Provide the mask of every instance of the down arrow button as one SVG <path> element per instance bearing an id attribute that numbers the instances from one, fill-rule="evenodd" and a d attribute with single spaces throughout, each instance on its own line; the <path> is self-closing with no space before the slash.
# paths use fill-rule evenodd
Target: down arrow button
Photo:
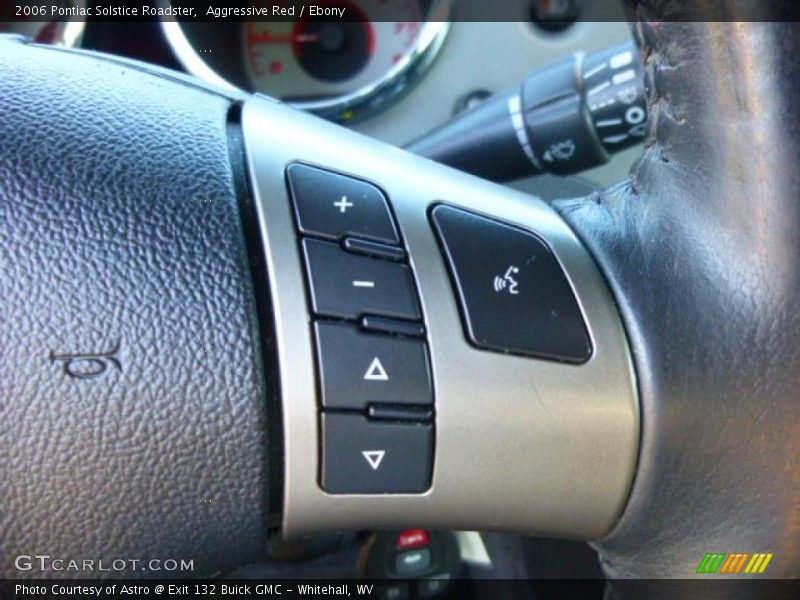
<path id="1" fill-rule="evenodd" d="M 359 414 L 328 413 L 322 414 L 323 444 L 322 486 L 326 492 L 334 494 L 393 493 L 422 493 L 430 487 L 433 451 L 433 428 L 431 424 L 372 421 Z"/>

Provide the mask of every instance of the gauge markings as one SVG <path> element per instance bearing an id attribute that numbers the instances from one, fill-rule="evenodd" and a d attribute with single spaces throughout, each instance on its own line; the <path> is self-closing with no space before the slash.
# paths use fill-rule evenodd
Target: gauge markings
<path id="1" fill-rule="evenodd" d="M 301 103 L 306 100 L 320 102 L 327 98 L 333 99 L 374 85 L 395 71 L 406 68 L 418 44 L 425 16 L 429 11 L 424 0 L 385 0 L 378 5 L 372 0 L 332 0 L 327 15 L 306 9 L 304 16 L 293 21 L 252 21 L 244 25 L 243 38 L 245 71 L 255 89 L 285 100 Z M 385 16 L 395 14 L 408 20 L 388 21 Z"/>

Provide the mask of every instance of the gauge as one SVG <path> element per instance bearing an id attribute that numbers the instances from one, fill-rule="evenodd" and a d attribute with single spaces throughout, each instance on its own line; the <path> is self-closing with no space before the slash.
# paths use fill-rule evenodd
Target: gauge
<path id="1" fill-rule="evenodd" d="M 189 72 L 219 84 L 267 94 L 297 106 L 337 120 L 347 120 L 362 117 L 381 108 L 407 90 L 430 64 L 441 46 L 448 30 L 451 0 L 330 0 L 320 5 L 328 9 L 316 16 L 309 11 L 296 19 L 280 20 L 255 20 L 239 23 L 215 24 L 213 29 L 202 23 L 163 21 L 164 31 L 180 61 Z"/>
<path id="2" fill-rule="evenodd" d="M 247 69 L 255 89 L 269 91 L 272 95 L 287 100 L 338 96 L 368 85 L 377 80 L 412 51 L 418 36 L 422 18 L 417 3 L 401 0 L 403 21 L 385 22 L 371 19 L 370 6 L 380 6 L 372 0 L 354 0 L 344 3 L 353 20 L 337 21 L 308 18 L 292 22 L 252 22 L 247 24 L 244 38 Z"/>

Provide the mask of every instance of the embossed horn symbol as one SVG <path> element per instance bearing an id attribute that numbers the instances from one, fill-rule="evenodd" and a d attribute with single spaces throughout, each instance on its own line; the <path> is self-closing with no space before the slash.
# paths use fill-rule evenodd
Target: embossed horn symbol
<path id="1" fill-rule="evenodd" d="M 110 364 L 113 365 L 121 372 L 122 368 L 120 360 L 116 355 L 120 348 L 121 339 L 118 339 L 112 349 L 105 352 L 79 353 L 72 353 L 56 354 L 51 350 L 49 357 L 52 364 L 58 361 L 62 362 L 62 369 L 64 374 L 70 377 L 78 379 L 91 379 L 99 376 L 106 372 Z"/>

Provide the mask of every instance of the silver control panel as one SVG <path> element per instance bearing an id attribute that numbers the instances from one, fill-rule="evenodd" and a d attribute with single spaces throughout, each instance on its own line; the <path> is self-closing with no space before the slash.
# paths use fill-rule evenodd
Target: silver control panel
<path id="1" fill-rule="evenodd" d="M 444 167 L 269 100 L 256 96 L 243 107 L 243 126 L 249 171 L 265 245 L 277 340 L 285 449 L 283 533 L 290 537 L 323 530 L 402 526 L 410 522 L 431 528 L 505 530 L 594 540 L 610 530 L 624 507 L 635 471 L 640 427 L 635 378 L 626 338 L 615 304 L 591 257 L 560 217 L 541 200 Z M 402 261 L 380 258 L 381 265 L 405 265 L 416 293 L 419 311 L 397 291 L 392 315 L 376 304 L 364 315 L 346 310 L 333 320 L 323 319 L 327 331 L 319 332 L 320 308 L 309 286 L 304 237 L 329 245 L 349 258 L 359 256 L 359 249 L 346 246 L 345 237 L 402 249 Z M 417 341 L 425 346 L 434 399 L 430 415 L 411 420 L 420 428 L 411 442 L 398 443 L 390 429 L 403 426 L 404 402 L 376 403 L 379 410 L 399 407 L 400 413 L 373 413 L 359 400 L 360 378 L 368 374 L 377 387 L 391 376 L 384 364 L 353 365 L 370 357 L 357 337 L 370 334 L 362 320 L 406 324 L 411 330 L 380 332 L 389 340 Z M 386 196 L 398 238 L 384 222 L 371 237 L 326 232 L 331 224 L 321 218 L 307 226 L 321 233 L 306 235 L 299 221 L 286 169 L 300 163 L 353 178 Z M 476 339 L 465 321 L 465 307 L 476 310 L 462 295 L 453 268 L 431 215 L 438 205 L 513 229 L 525 243 L 537 242 L 537 251 L 563 279 L 556 287 L 537 284 L 536 269 L 518 260 L 510 265 L 502 237 L 479 236 L 481 271 L 468 273 L 470 289 L 479 290 L 481 318 Z M 547 295 L 570 298 L 576 344 L 562 348 L 545 345 L 504 352 L 501 334 L 490 329 L 486 344 L 479 343 L 492 310 L 502 311 L 506 328 L 518 310 L 507 307 L 547 306 Z M 429 482 L 395 490 L 350 483 L 349 477 L 388 476 L 380 470 L 417 464 L 413 454 L 431 444 Z M 324 466 L 326 428 L 344 439 L 335 484 L 326 489 Z M 333 211 L 354 210 L 360 197 L 322 186 L 318 200 Z M 338 369 L 322 373 L 318 354 L 320 336 L 335 339 Z M 520 328 L 549 335 L 558 328 L 537 319 L 558 318 L 520 312 Z M 358 263 L 346 275 L 354 281 L 378 283 L 374 263 Z M 345 409 L 328 411 L 332 390 L 355 390 L 338 395 Z M 365 437 L 359 431 L 377 420 L 388 429 Z M 424 428 L 435 422 L 435 436 L 425 436 Z M 425 392 L 411 390 L 408 396 L 426 398 Z M 399 460 L 389 462 L 387 453 L 400 453 Z"/>

